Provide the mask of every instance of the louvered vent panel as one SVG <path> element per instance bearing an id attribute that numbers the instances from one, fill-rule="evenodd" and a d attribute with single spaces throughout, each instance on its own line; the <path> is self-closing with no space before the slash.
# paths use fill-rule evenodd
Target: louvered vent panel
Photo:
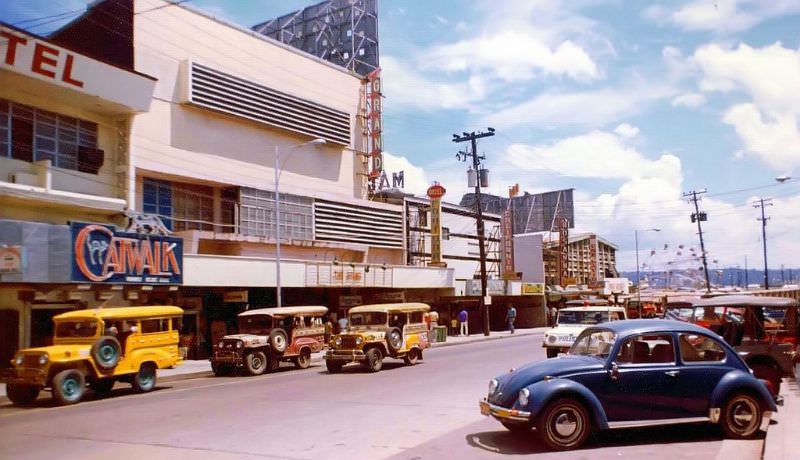
<path id="1" fill-rule="evenodd" d="M 247 119 L 317 138 L 323 138 L 328 142 L 344 145 L 350 145 L 350 118 L 348 113 L 337 110 L 278 91 L 254 82 L 196 63 L 192 61 L 189 82 L 189 101 L 194 105 Z"/>
<path id="2" fill-rule="evenodd" d="M 375 246 L 403 248 L 403 224 L 401 211 L 395 211 L 370 208 L 340 203 L 317 200 L 315 204 L 315 240 L 365 244 Z"/>

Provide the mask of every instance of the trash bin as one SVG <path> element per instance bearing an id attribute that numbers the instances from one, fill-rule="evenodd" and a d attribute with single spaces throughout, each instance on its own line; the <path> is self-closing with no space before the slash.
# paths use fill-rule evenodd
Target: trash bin
<path id="1" fill-rule="evenodd" d="M 434 328 L 436 332 L 436 342 L 446 342 L 447 334 L 447 326 L 438 326 Z"/>

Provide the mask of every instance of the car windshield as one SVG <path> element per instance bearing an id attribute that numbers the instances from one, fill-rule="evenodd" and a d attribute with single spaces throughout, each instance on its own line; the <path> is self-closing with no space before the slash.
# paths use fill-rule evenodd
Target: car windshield
<path id="1" fill-rule="evenodd" d="M 361 326 L 382 325 L 386 324 L 387 318 L 386 313 L 382 312 L 363 312 L 359 313 L 354 313 L 350 315 L 350 326 Z"/>
<path id="2" fill-rule="evenodd" d="M 238 328 L 240 333 L 247 334 L 266 335 L 272 327 L 272 317 L 268 315 L 247 315 L 238 317 Z"/>
<path id="3" fill-rule="evenodd" d="M 569 354 L 573 355 L 590 356 L 604 359 L 607 358 L 612 349 L 617 336 L 613 331 L 607 330 L 595 330 L 591 331 L 587 330 L 581 334 L 570 349 Z"/>
<path id="4" fill-rule="evenodd" d="M 559 312 L 558 319 L 558 324 L 588 324 L 592 325 L 608 321 L 609 319 L 609 313 L 606 311 L 601 312 L 597 311 L 562 311 Z"/>
<path id="5" fill-rule="evenodd" d="M 86 338 L 93 337 L 97 334 L 98 326 L 98 322 L 91 320 L 86 320 L 84 321 L 62 321 L 57 323 L 55 334 L 56 338 Z"/>

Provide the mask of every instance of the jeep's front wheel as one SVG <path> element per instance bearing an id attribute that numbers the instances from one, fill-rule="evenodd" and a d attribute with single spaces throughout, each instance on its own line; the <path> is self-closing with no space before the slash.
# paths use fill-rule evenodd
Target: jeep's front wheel
<path id="1" fill-rule="evenodd" d="M 382 366 L 383 358 L 383 353 L 379 348 L 375 347 L 370 349 L 366 353 L 365 360 L 365 364 L 368 370 L 372 372 L 377 372 L 381 370 Z"/>
<path id="2" fill-rule="evenodd" d="M 85 378 L 83 373 L 76 369 L 67 369 L 58 373 L 53 377 L 52 384 L 52 389 L 53 397 L 59 405 L 70 405 L 79 402 L 83 397 L 85 390 Z"/>
<path id="3" fill-rule="evenodd" d="M 301 350 L 299 355 L 294 359 L 294 363 L 297 368 L 301 369 L 305 369 L 309 367 L 311 362 L 311 354 L 309 348 L 305 348 Z"/>
<path id="4" fill-rule="evenodd" d="M 419 349 L 417 348 L 413 348 L 408 351 L 408 352 L 404 358 L 404 360 L 405 364 L 411 366 L 416 364 L 418 360 L 420 353 Z"/>
<path id="5" fill-rule="evenodd" d="M 770 392 L 774 395 L 780 394 L 782 377 L 780 369 L 774 365 L 761 363 L 757 363 L 748 365 L 753 371 L 754 376 L 759 379 L 762 379 L 768 382 L 770 387 Z"/>
<path id="6" fill-rule="evenodd" d="M 255 376 L 260 375 L 264 373 L 267 367 L 267 358 L 264 352 L 258 351 L 254 351 L 249 353 L 245 356 L 245 366 L 247 370 L 250 375 Z"/>
<path id="7" fill-rule="evenodd" d="M 12 403 L 18 405 L 26 405 L 36 400 L 40 392 L 40 387 L 34 385 L 14 384 L 8 384 L 6 387 L 7 396 Z"/>
<path id="8" fill-rule="evenodd" d="M 328 371 L 328 372 L 332 374 L 341 372 L 342 366 L 343 368 L 343 362 L 328 359 L 327 361 L 326 359 L 326 367 Z"/>
<path id="9" fill-rule="evenodd" d="M 134 375 L 131 382 L 135 392 L 148 392 L 154 389 L 156 385 L 156 367 L 151 363 L 143 363 L 140 367 L 139 371 Z"/>

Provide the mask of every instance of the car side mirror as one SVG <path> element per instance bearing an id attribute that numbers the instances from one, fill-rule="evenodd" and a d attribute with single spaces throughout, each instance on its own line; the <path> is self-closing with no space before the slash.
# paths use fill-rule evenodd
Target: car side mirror
<path id="1" fill-rule="evenodd" d="M 615 381 L 619 379 L 619 371 L 618 366 L 616 362 L 612 362 L 608 371 L 610 378 Z"/>

